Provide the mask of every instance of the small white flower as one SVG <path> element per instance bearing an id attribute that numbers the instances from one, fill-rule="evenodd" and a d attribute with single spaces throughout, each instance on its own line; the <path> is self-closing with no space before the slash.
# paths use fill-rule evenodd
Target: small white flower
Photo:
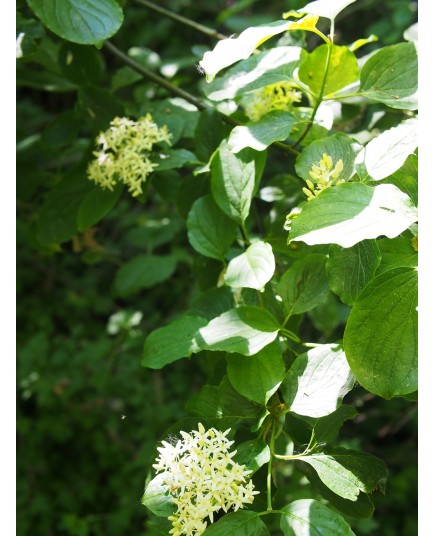
<path id="1" fill-rule="evenodd" d="M 173 497 L 173 501 L 178 510 L 168 518 L 173 524 L 170 533 L 174 536 L 199 536 L 207 527 L 207 517 L 212 524 L 214 522 L 214 513 L 221 509 L 226 512 L 230 509 L 237 510 L 253 502 L 254 496 L 260 492 L 254 491 L 253 483 L 245 478 L 252 472 L 245 470 L 245 466 L 232 461 L 236 451 L 230 452 L 229 448 L 234 442 L 227 439 L 230 429 L 222 432 L 212 428 L 207 431 L 200 422 L 197 429 L 189 433 L 180 431 L 182 439 L 174 445 L 164 441 L 158 449 L 159 455 L 153 467 L 158 472 L 162 471 L 163 479 Z"/>

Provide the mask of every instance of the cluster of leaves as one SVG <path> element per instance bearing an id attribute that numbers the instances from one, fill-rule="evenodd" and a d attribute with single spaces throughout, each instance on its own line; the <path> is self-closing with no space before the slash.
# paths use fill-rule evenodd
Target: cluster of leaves
<path id="1" fill-rule="evenodd" d="M 357 382 L 368 392 L 388 400 L 400 396 L 414 401 L 417 385 L 417 132 L 417 47 L 409 31 L 406 42 L 375 48 L 365 56 L 355 53 L 374 40 L 366 37 L 347 46 L 334 44 L 335 17 L 354 0 L 321 0 L 285 14 L 283 19 L 248 28 L 234 38 L 221 40 L 213 50 L 195 56 L 208 81 L 201 83 L 202 99 L 167 82 L 182 66 L 182 61 L 165 63 L 148 49 L 132 47 L 127 56 L 110 43 L 107 49 L 128 64 L 110 72 L 107 68 L 108 55 L 98 48 L 122 27 L 124 12 L 114 0 L 65 1 L 59 11 L 52 2 L 29 0 L 20 17 L 18 81 L 24 87 L 65 95 L 66 109 L 57 117 L 45 116 L 33 101 L 23 99 L 21 112 L 38 124 L 19 132 L 19 173 L 27 179 L 21 183 L 20 207 L 27 217 L 21 238 L 47 259 L 73 248 L 72 290 L 67 299 L 85 316 L 111 318 L 106 330 L 118 338 L 114 345 L 104 333 L 92 343 L 93 322 L 73 336 L 88 342 L 64 344 L 64 335 L 56 335 L 53 310 L 39 320 L 39 332 L 23 347 L 22 397 L 37 402 L 38 411 L 55 408 L 53 393 L 67 403 L 80 395 L 70 390 L 74 367 L 90 362 L 89 376 L 105 375 L 109 392 L 118 370 L 127 386 L 139 361 L 147 369 L 166 369 L 169 380 L 158 404 L 170 399 L 179 382 L 183 396 L 188 396 L 191 371 L 180 380 L 183 365 L 204 379 L 185 405 L 189 416 L 170 431 L 194 429 L 198 421 L 221 430 L 230 428 L 237 444 L 237 461 L 252 471 L 260 495 L 249 510 L 225 514 L 205 531 L 205 535 L 279 533 L 302 536 L 308 527 L 324 534 L 352 535 L 350 525 L 373 515 L 372 491 L 384 491 L 388 468 L 378 457 L 337 442 L 343 424 L 358 417 L 354 406 L 341 403 Z M 130 199 L 121 183 L 111 191 L 98 189 L 86 176 L 96 137 L 117 115 L 139 119 L 147 114 L 171 132 L 171 147 L 159 147 L 152 156 L 155 167 L 137 199 Z M 246 116 L 245 104 L 265 87 L 289 82 L 301 94 L 284 109 L 277 107 L 253 121 Z M 147 534 L 168 534 L 167 516 L 173 511 L 169 493 L 150 475 L 143 502 L 158 517 L 150 521 Z M 149 396 L 138 387 L 129 400 L 103 399 L 102 406 L 118 416 L 125 404 L 135 412 Z M 32 355 L 60 355 L 56 382 L 38 380 L 47 364 L 33 362 Z M 315 196 L 306 198 L 305 189 L 328 167 L 335 166 L 336 182 L 325 178 Z M 75 279 L 87 288 L 111 288 L 114 299 L 84 299 Z M 173 421 L 182 414 L 176 404 L 168 403 L 160 419 Z M 163 83 L 164 91 L 142 81 L 143 74 Z M 159 424 L 151 435 L 145 458 L 152 455 Z M 312 48 L 306 44 L 306 34 L 325 42 Z M 120 419 L 106 428 L 117 439 Z M 69 441 L 71 430 L 60 430 L 61 442 Z M 78 259 L 87 266 L 85 278 L 79 275 Z M 71 517 L 61 528 L 75 534 Z M 25 413 L 20 426 L 23 434 L 30 422 Z M 148 431 L 143 428 L 134 441 L 145 441 Z M 56 275 L 39 265 L 48 282 Z M 143 314 L 146 337 L 137 328 Z M 150 403 L 147 425 L 155 412 Z M 312 485 L 302 490 L 301 477 Z"/>

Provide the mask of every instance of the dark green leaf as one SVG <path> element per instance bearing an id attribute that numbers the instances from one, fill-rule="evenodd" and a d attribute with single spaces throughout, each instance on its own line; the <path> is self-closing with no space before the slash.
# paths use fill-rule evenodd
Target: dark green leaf
<path id="1" fill-rule="evenodd" d="M 374 240 L 364 240 L 349 248 L 343 248 L 337 245 L 331 245 L 329 251 L 329 256 L 326 266 L 326 271 L 330 286 L 334 293 L 338 295 L 343 302 L 349 305 L 353 305 L 358 296 L 369 281 L 373 278 L 381 260 L 381 254 L 379 248 Z"/>
<path id="2" fill-rule="evenodd" d="M 145 367 L 157 369 L 164 367 L 165 365 L 190 355 L 197 350 L 194 340 L 196 334 L 199 329 L 207 324 L 207 320 L 201 317 L 186 315 L 177 319 L 165 326 L 157 329 L 151 332 L 146 339 L 144 348 L 144 352 L 141 364 Z"/>
<path id="3" fill-rule="evenodd" d="M 104 65 L 101 54 L 95 48 L 87 46 L 70 43 L 64 43 L 59 53 L 59 63 L 62 74 L 70 81 L 75 84 L 82 86 L 91 85 L 98 85 L 104 68 Z"/>
<path id="4" fill-rule="evenodd" d="M 367 60 L 361 72 L 360 81 L 361 81 L 360 90 L 363 95 L 371 99 L 382 102 L 393 108 L 413 110 L 417 108 L 417 102 L 415 96 L 418 86 L 418 60 L 416 47 L 413 42 L 407 42 L 385 47 L 380 50 Z"/>
<path id="5" fill-rule="evenodd" d="M 289 240 L 301 240 L 309 245 L 329 243 L 339 244 L 343 247 L 350 247 L 363 240 L 367 239 L 376 238 L 382 235 L 392 238 L 399 235 L 418 219 L 417 210 L 412 204 L 410 198 L 393 185 L 389 184 L 383 184 L 373 187 L 360 183 L 347 183 L 325 189 L 316 197 L 303 205 L 301 213 L 292 220 L 291 228 L 289 234 Z"/>
<path id="6" fill-rule="evenodd" d="M 327 255 L 317 254 L 310 254 L 295 262 L 285 273 L 282 277 L 278 285 L 277 290 L 278 295 L 282 298 L 284 307 L 286 314 L 299 314 L 308 311 L 316 306 L 323 301 L 329 291 L 329 286 L 325 269 L 327 259 Z"/>
<path id="7" fill-rule="evenodd" d="M 373 455 L 352 450 L 340 449 L 334 449 L 336 450 L 300 457 L 299 460 L 310 464 L 316 471 L 323 483 L 335 493 L 343 498 L 355 501 L 361 491 L 365 493 L 370 493 L 376 489 L 380 489 L 384 493 L 387 476 L 387 468 L 383 461 Z"/>
<path id="8" fill-rule="evenodd" d="M 123 23 L 123 13 L 118 3 L 114 0 L 61 0 L 27 0 L 30 6 L 34 12 L 49 29 L 66 40 L 81 44 L 97 44 L 115 34 Z"/>
<path id="9" fill-rule="evenodd" d="M 105 190 L 95 186 L 86 194 L 81 203 L 78 211 L 77 220 L 78 229 L 82 231 L 96 224 L 107 215 L 117 202 L 121 195 L 123 189 L 122 185 L 117 185 L 113 191 Z"/>
<path id="10" fill-rule="evenodd" d="M 267 346 L 253 356 L 248 357 L 235 354 L 227 356 L 228 366 L 228 376 L 233 386 L 241 395 L 262 405 L 266 404 L 271 396 L 276 392 L 285 376 L 285 367 L 281 353 L 276 343 Z"/>
<path id="11" fill-rule="evenodd" d="M 397 268 L 388 271 L 374 278 L 359 296 L 351 311 L 344 335 L 344 346 L 351 369 L 357 380 L 366 389 L 387 399 L 400 395 L 411 393 L 417 389 L 417 271 L 410 268 Z"/>
<path id="12" fill-rule="evenodd" d="M 233 461 L 245 466 L 247 471 L 248 470 L 255 472 L 270 460 L 270 451 L 266 442 L 262 439 L 258 439 L 250 440 L 237 445 L 236 450 L 236 454 Z"/>
<path id="13" fill-rule="evenodd" d="M 377 241 L 381 254 L 382 258 L 376 274 L 379 275 L 385 271 L 401 267 L 410 267 L 417 268 L 418 264 L 418 254 L 412 244 L 412 236 L 409 232 L 401 236 L 391 239 L 384 238 Z"/>
<path id="14" fill-rule="evenodd" d="M 339 46 L 333 45 L 330 60 L 326 82 L 323 93 L 326 96 L 337 92 L 358 79 L 359 77 L 359 69 L 356 56 L 345 46 Z M 310 53 L 306 54 L 299 67 L 299 78 L 303 82 L 318 96 L 321 90 L 328 54 L 328 44 L 323 44 L 316 48 Z"/>
<path id="15" fill-rule="evenodd" d="M 268 530 L 259 517 L 258 513 L 245 510 L 242 511 L 232 512 L 225 515 L 218 521 L 207 528 L 203 534 L 205 536 L 265 536 L 268 534 Z"/>
<path id="16" fill-rule="evenodd" d="M 234 301 L 234 297 L 231 290 L 227 287 L 221 287 L 219 288 L 212 288 L 208 290 L 201 295 L 194 301 L 190 310 L 190 314 L 204 318 L 208 320 L 211 320 L 225 312 L 233 309 L 235 305 Z"/>
<path id="17" fill-rule="evenodd" d="M 238 223 L 243 223 L 249 214 L 251 202 L 254 196 L 257 191 L 264 167 L 266 158 L 266 152 L 258 152 L 248 148 L 241 151 L 236 155 L 231 152 L 229 148 L 226 140 L 224 140 L 211 160 L 211 187 L 213 196 L 216 202 L 224 213 Z"/>
<path id="18" fill-rule="evenodd" d="M 349 525 L 341 516 L 318 501 L 311 499 L 303 499 L 292 502 L 282 510 L 281 523 L 281 528 L 284 536 L 308 536 L 312 535 L 319 536 L 355 536 Z"/>
<path id="19" fill-rule="evenodd" d="M 317 420 L 313 426 L 313 443 L 318 445 L 332 442 L 337 436 L 344 422 L 350 419 L 354 419 L 358 414 L 355 407 L 343 404 L 337 410 L 330 414 Z"/>
<path id="20" fill-rule="evenodd" d="M 199 159 L 204 162 L 208 162 L 213 153 L 218 147 L 224 138 L 228 136 L 230 132 L 230 127 L 222 121 L 221 114 L 215 110 L 204 110 L 201 114 L 198 121 L 195 132 L 195 139 L 196 153 Z"/>
<path id="21" fill-rule="evenodd" d="M 204 256 L 220 260 L 224 260 L 226 254 L 235 237 L 236 223 L 227 217 L 215 203 L 212 197 L 210 195 L 199 198 L 194 203 L 189 213 L 187 221 L 188 235 L 190 243 L 194 249 Z"/>
<path id="22" fill-rule="evenodd" d="M 275 110 L 266 114 L 257 121 L 250 121 L 245 125 L 235 127 L 232 131 L 228 141 L 228 146 L 232 152 L 237 153 L 246 148 L 249 147 L 258 151 L 263 151 L 269 146 L 276 141 L 282 141 L 289 137 L 293 124 L 298 121 L 291 113 L 279 110 Z"/>
<path id="23" fill-rule="evenodd" d="M 276 319 L 266 310 L 260 307 L 250 306 L 242 306 L 226 312 L 214 319 L 205 327 L 199 330 L 197 338 L 197 343 L 200 348 L 216 351 L 220 350 L 250 356 L 255 354 L 276 339 L 280 326 Z"/>
<path id="24" fill-rule="evenodd" d="M 187 165 L 197 164 L 198 162 L 197 158 L 192 152 L 185 149 L 174 149 L 172 150 L 165 150 L 164 153 L 159 153 L 155 159 L 155 162 L 159 165 L 154 171 L 160 171 L 174 169 L 183 167 Z"/>
<path id="25" fill-rule="evenodd" d="M 153 286 L 166 280 L 172 276 L 176 268 L 177 262 L 176 257 L 172 255 L 159 256 L 153 255 L 139 255 L 130 260 L 121 267 L 116 274 L 115 281 L 115 287 L 118 294 L 123 297 Z"/>
<path id="26" fill-rule="evenodd" d="M 281 387 L 286 406 L 292 412 L 310 417 L 323 417 L 333 412 L 341 405 L 343 397 L 351 390 L 355 382 L 341 346 L 337 344 L 320 345 L 297 357 L 286 375 Z"/>

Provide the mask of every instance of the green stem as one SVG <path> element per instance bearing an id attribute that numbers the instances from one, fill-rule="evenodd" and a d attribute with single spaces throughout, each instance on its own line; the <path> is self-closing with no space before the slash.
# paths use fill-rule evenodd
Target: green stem
<path id="1" fill-rule="evenodd" d="M 361 97 L 363 95 L 359 92 L 351 92 L 353 93 L 348 93 L 343 95 L 339 95 L 326 97 L 323 99 L 324 101 L 333 100 L 341 100 L 347 98 L 357 97 Z"/>
<path id="2" fill-rule="evenodd" d="M 295 460 L 304 457 L 309 451 L 309 445 L 302 453 L 294 455 L 281 455 L 274 453 L 273 452 L 273 457 L 280 460 Z"/>
<path id="3" fill-rule="evenodd" d="M 271 432 L 270 445 L 269 444 L 270 452 L 270 458 L 268 463 L 267 482 L 267 511 L 270 512 L 273 510 L 272 503 L 271 487 L 272 485 L 272 464 L 274 455 L 275 429 L 275 419 L 273 419 L 273 423 Z"/>
<path id="4" fill-rule="evenodd" d="M 314 107 L 308 124 L 305 130 L 298 140 L 293 144 L 293 148 L 300 144 L 307 135 L 314 123 L 314 120 L 319 107 L 323 99 L 331 59 L 334 37 L 334 19 L 331 20 L 330 36 L 330 40 L 327 40 L 327 53 L 325 66 L 323 78 L 319 94 Z"/>
<path id="5" fill-rule="evenodd" d="M 166 9 L 150 1 L 146 0 L 134 0 L 140 4 L 164 15 L 176 21 L 193 28 L 202 33 L 216 39 L 222 40 L 227 38 L 227 36 L 218 32 L 213 29 L 198 23 L 194 21 L 176 13 Z"/>
<path id="6" fill-rule="evenodd" d="M 105 41 L 104 45 L 109 51 L 134 70 L 174 95 L 182 98 L 194 105 L 200 110 L 215 110 L 212 106 L 184 90 L 172 84 L 160 76 L 144 67 L 132 59 L 109 41 Z M 271 145 L 285 154 L 299 155 L 299 151 L 288 145 L 280 142 L 275 142 Z M 240 122 L 222 113 L 218 112 L 222 120 L 230 126 L 240 126 Z"/>
<path id="7" fill-rule="evenodd" d="M 251 245 L 251 242 L 248 235 L 244 222 L 240 224 L 240 228 L 243 239 L 244 242 L 247 247 Z"/>
<path id="8" fill-rule="evenodd" d="M 279 331 L 289 339 L 295 342 L 300 344 L 301 343 L 301 339 L 294 333 L 284 328 L 281 328 Z"/>

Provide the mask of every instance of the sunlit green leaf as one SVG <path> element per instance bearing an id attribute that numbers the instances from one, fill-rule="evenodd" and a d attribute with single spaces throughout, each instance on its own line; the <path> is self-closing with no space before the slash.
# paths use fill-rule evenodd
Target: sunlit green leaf
<path id="1" fill-rule="evenodd" d="M 341 405 L 343 396 L 354 387 L 355 380 L 351 372 L 344 352 L 341 346 L 337 344 L 320 345 L 297 357 L 287 374 L 281 388 L 285 398 L 286 405 L 292 412 L 310 417 L 323 417 L 333 412 Z"/>
<path id="2" fill-rule="evenodd" d="M 203 533 L 204 536 L 265 536 L 269 534 L 267 527 L 264 524 L 257 513 L 246 510 L 234 512 L 226 514 L 215 523 L 209 525 Z"/>
<path id="3" fill-rule="evenodd" d="M 305 203 L 300 214 L 293 219 L 289 235 L 289 240 L 301 240 L 309 245 L 331 243 L 337 244 L 343 247 L 350 247 L 363 240 L 378 237 L 382 235 L 392 238 L 399 235 L 418 219 L 417 210 L 412 204 L 410 198 L 395 186 L 390 184 L 383 184 L 373 187 L 360 183 L 346 183 L 326 189 L 311 201 Z"/>
<path id="4" fill-rule="evenodd" d="M 160 517 L 167 517 L 175 511 L 176 507 L 173 501 L 173 497 L 169 493 L 167 484 L 162 483 L 166 475 L 159 474 L 150 481 L 146 488 L 141 501 L 143 505 L 147 507 L 151 512 Z"/>
<path id="5" fill-rule="evenodd" d="M 239 288 L 246 287 L 259 290 L 263 290 L 266 283 L 272 278 L 275 268 L 275 262 L 272 249 L 270 245 L 261 241 L 257 241 L 250 245 L 245 252 L 230 260 L 224 279 L 226 284 L 232 287 Z"/>
<path id="6" fill-rule="evenodd" d="M 270 460 L 270 449 L 266 442 L 262 439 L 258 438 L 258 439 L 249 440 L 237 445 L 234 461 L 245 466 L 247 470 L 254 472 Z"/>
<path id="7" fill-rule="evenodd" d="M 298 12 L 305 13 L 309 13 L 317 15 L 323 17 L 331 19 L 335 19 L 338 14 L 346 7 L 357 0 L 316 0 L 309 3 L 302 8 L 298 9 Z"/>

